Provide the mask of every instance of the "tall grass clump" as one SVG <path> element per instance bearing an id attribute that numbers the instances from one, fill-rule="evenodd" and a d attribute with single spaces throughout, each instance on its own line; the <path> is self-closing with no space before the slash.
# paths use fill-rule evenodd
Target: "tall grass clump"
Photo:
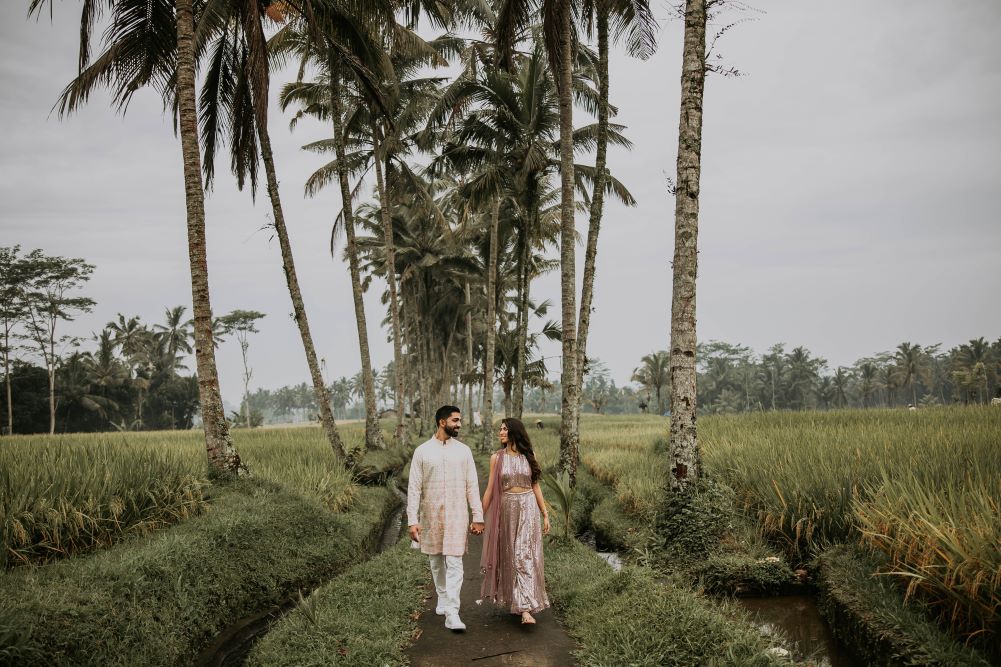
<path id="1" fill-rule="evenodd" d="M 981 461 L 956 471 L 956 477 L 930 483 L 923 478 L 926 469 L 919 468 L 899 479 L 884 477 L 882 484 L 870 486 L 855 503 L 855 513 L 864 543 L 884 553 L 890 562 L 879 570 L 905 587 L 906 597 L 917 596 L 937 609 L 945 623 L 960 632 L 982 639 L 1001 636 L 1001 478 L 998 470 L 989 471 Z"/>
<path id="2" fill-rule="evenodd" d="M 86 437 L 71 445 L 54 438 L 46 440 L 14 437 L 4 438 L 0 447 L 0 562 L 5 568 L 28 563 L 41 563 L 107 546 L 128 535 L 143 534 L 176 523 L 202 511 L 206 504 L 202 468 L 177 452 L 154 450 L 140 446 L 132 450 L 96 437 Z"/>

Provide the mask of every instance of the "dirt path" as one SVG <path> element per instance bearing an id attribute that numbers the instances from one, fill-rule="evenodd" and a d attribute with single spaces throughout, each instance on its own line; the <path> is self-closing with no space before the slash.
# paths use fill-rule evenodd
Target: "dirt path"
<path id="1" fill-rule="evenodd" d="M 466 632 L 454 632 L 444 628 L 444 618 L 433 613 L 436 596 L 433 587 L 429 588 L 427 605 L 418 622 L 421 633 L 419 638 L 407 653 L 413 667 L 450 667 L 458 665 L 470 665 L 478 667 L 514 666 L 523 667 L 563 667 L 576 664 L 571 654 L 576 646 L 557 622 L 551 609 L 538 614 L 536 626 L 522 626 L 519 617 L 496 610 L 488 602 L 477 606 L 482 577 L 479 570 L 482 536 L 470 536 L 468 552 L 464 559 L 464 579 L 460 600 L 460 615 L 467 628 Z"/>

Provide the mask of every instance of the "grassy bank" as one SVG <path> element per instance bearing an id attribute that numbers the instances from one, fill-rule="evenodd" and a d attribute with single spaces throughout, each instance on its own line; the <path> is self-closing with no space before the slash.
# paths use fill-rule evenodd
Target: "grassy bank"
<path id="1" fill-rule="evenodd" d="M 695 595 L 690 588 L 659 582 L 650 568 L 627 566 L 617 574 L 592 551 L 575 541 L 547 544 L 545 557 L 547 581 L 555 609 L 568 633 L 578 641 L 580 648 L 577 654 L 581 664 L 597 667 L 629 665 L 633 667 L 679 665 L 760 665 L 787 664 L 770 643 L 755 628 L 735 614 L 724 613 L 716 603 Z"/>
<path id="2" fill-rule="evenodd" d="M 871 573 L 882 566 L 871 557 L 850 547 L 840 546 L 824 552 L 818 560 L 821 595 L 819 604 L 836 637 L 852 649 L 863 664 L 876 666 L 901 664 L 946 667 L 986 667 L 990 664 L 984 656 L 957 642 L 930 619 L 930 610 L 915 602 L 906 603 L 898 588 L 886 577 L 873 577 Z"/>
<path id="3" fill-rule="evenodd" d="M 16 568 L 0 576 L 0 654 L 5 662 L 24 665 L 71 664 L 94 665 L 171 665 L 190 662 L 202 647 L 227 624 L 277 602 L 299 588 L 333 576 L 362 559 L 375 545 L 385 518 L 396 500 L 387 488 L 359 489 L 349 511 L 335 514 L 316 498 L 308 498 L 277 483 L 257 478 L 214 487 L 209 510 L 200 515 L 146 537 L 136 537 L 89 556 L 68 559 L 41 567 Z"/>
<path id="4" fill-rule="evenodd" d="M 416 619 L 424 605 L 424 591 L 430 579 L 426 558 L 418 551 L 409 548 L 409 541 L 403 540 L 394 548 L 349 570 L 321 587 L 280 621 L 253 649 L 247 660 L 247 665 L 274 666 L 336 665 L 364 667 L 375 665 L 386 667 L 408 664 L 403 652 L 417 630 Z"/>

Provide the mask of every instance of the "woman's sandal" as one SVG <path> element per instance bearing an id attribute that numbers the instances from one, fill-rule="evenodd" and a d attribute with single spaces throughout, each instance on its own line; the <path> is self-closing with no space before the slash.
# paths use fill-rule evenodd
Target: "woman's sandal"
<path id="1" fill-rule="evenodd" d="M 521 620 L 521 624 L 535 624 L 536 622 L 535 618 L 531 616 L 531 613 L 526 615 L 522 615 Z"/>

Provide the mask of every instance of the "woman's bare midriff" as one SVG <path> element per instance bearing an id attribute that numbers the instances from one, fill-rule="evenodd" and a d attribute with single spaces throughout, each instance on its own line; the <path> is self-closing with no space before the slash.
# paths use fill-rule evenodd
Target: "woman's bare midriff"
<path id="1" fill-rule="evenodd" d="M 504 493 L 517 494 L 522 494 L 532 492 L 532 488 L 516 487 L 512 487 L 505 490 Z"/>

